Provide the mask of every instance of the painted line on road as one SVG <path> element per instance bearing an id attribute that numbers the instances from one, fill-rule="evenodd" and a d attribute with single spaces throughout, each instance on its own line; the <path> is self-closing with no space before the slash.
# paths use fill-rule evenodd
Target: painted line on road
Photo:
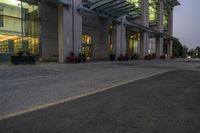
<path id="1" fill-rule="evenodd" d="M 77 95 L 79 96 L 75 96 L 64 99 L 57 101 L 53 102 L 43 105 L 35 107 L 28 109 L 18 112 L 2 116 L 0 116 L 0 121 L 3 120 L 11 118 L 25 114 L 33 112 L 39 110 L 47 108 L 53 106 L 67 102 L 78 99 L 84 97 L 96 94 L 97 93 L 103 92 L 113 88 L 117 87 L 133 82 L 144 79 L 152 77 L 157 75 L 166 73 L 174 70 L 165 70 L 167 71 L 159 72 L 152 74 L 141 77 L 136 78 L 132 80 L 127 81 L 119 83 L 120 84 L 113 85 L 105 88 L 99 89 L 88 93 Z"/>

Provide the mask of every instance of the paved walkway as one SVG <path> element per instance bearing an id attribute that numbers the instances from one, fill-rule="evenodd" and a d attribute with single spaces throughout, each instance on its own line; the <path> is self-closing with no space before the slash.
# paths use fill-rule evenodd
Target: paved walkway
<path id="1" fill-rule="evenodd" d="M 95 62 L 83 64 L 69 64 L 47 63 L 43 63 L 35 65 L 21 65 L 17 66 L 0 64 L 0 119 L 5 118 L 48 106 L 49 106 L 49 103 L 56 104 L 64 100 L 69 99 L 76 96 L 83 95 L 100 90 L 111 87 L 146 78 L 155 75 L 178 69 L 185 70 L 193 70 L 197 71 L 200 70 L 196 67 L 200 66 L 200 62 L 198 60 L 194 61 L 178 60 L 156 60 L 152 61 L 142 61 L 120 62 Z"/>
<path id="2" fill-rule="evenodd" d="M 29 113 L 13 118 L 0 121 L 0 133 L 199 133 L 200 131 L 200 87 L 200 71 L 183 71 L 178 70 L 155 76 L 113 88 L 103 92 L 98 93 L 85 97 L 80 98 L 72 101 L 63 103 L 47 108 Z"/>

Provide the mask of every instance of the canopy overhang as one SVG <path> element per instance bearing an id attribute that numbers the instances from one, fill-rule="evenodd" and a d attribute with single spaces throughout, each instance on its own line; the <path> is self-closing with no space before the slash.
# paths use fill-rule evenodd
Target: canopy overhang
<path id="1" fill-rule="evenodd" d="M 110 18 L 117 19 L 123 16 L 129 15 L 131 13 L 138 9 L 132 4 L 126 0 L 89 0 L 85 2 L 84 2 L 78 10 L 80 11 L 84 10 L 95 12 L 99 15 L 104 16 L 106 16 Z"/>
<path id="2" fill-rule="evenodd" d="M 56 4 L 60 5 L 67 6 L 71 5 L 71 0 L 46 0 L 46 1 Z"/>
<path id="3" fill-rule="evenodd" d="M 145 32 L 149 32 L 149 33 L 157 36 L 161 36 L 167 39 L 173 40 L 177 41 L 175 40 L 179 40 L 178 39 L 168 34 L 157 31 L 143 25 L 137 23 L 131 22 L 132 23 L 126 22 L 124 24 L 130 27 L 131 29 L 131 27 L 139 29 L 141 31 Z"/>
<path id="4" fill-rule="evenodd" d="M 133 22 L 131 22 L 125 21 L 124 16 L 127 17 L 132 17 L 128 14 L 130 14 L 136 10 L 137 10 L 137 8 L 129 2 L 126 0 L 88 0 L 82 4 L 77 10 L 80 12 L 84 11 L 85 12 L 86 12 L 106 18 L 125 25 L 139 30 L 141 31 L 148 32 L 157 36 L 161 36 L 165 38 L 173 40 L 177 40 L 177 38 L 175 38 L 167 34 L 160 32 L 157 31 L 143 25 Z M 179 2 L 176 0 L 170 0 L 168 1 L 175 2 Z M 172 4 L 176 5 L 179 3 L 173 3 Z"/>

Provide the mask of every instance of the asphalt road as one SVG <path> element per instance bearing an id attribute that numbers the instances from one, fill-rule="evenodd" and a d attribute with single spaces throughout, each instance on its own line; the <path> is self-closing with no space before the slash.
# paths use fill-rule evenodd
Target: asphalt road
<path id="1" fill-rule="evenodd" d="M 125 83 L 142 79 L 173 70 L 176 65 L 170 63 L 166 63 L 170 65 L 169 66 L 165 64 L 165 61 L 156 61 L 157 64 L 161 64 L 165 66 L 160 67 L 152 62 L 150 67 L 142 67 L 146 63 L 128 62 L 100 62 L 77 64 L 72 64 L 44 63 L 36 65 L 24 65 L 14 66 L 10 65 L 4 66 L 0 66 L 0 119 L 7 117 L 14 114 L 23 112 L 27 112 L 27 110 L 37 109 L 47 105 L 48 104 L 60 101 L 77 96 L 104 89 L 108 87 L 117 86 Z M 184 65 L 187 63 L 183 63 Z"/>
<path id="2" fill-rule="evenodd" d="M 150 78 L 137 81 L 102 92 L 75 100 L 64 103 L 44 109 L 12 118 L 0 121 L 0 133 L 200 133 L 200 71 L 173 71 L 167 73 L 155 76 Z"/>

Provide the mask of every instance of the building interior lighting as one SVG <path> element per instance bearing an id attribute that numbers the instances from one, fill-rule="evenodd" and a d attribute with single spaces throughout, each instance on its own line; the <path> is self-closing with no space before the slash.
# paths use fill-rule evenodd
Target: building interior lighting
<path id="1" fill-rule="evenodd" d="M 2 42 L 8 40 L 14 40 L 18 38 L 18 36 L 2 35 L 1 33 L 0 38 L 0 42 Z"/>

